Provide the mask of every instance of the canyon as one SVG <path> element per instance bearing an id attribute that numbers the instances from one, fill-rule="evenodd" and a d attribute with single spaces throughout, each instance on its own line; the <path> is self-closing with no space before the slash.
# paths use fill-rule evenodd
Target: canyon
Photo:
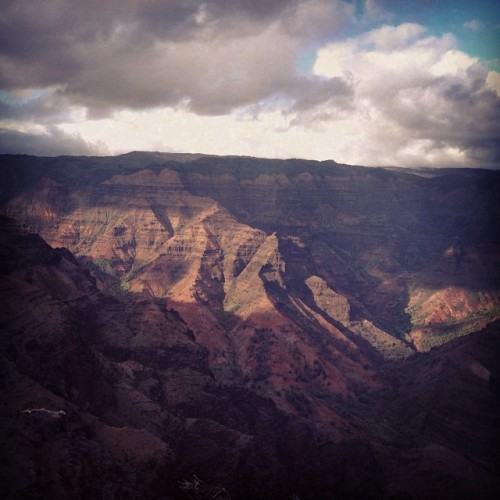
<path id="1" fill-rule="evenodd" d="M 500 487 L 499 447 L 500 175 L 497 171 L 465 169 L 412 170 L 341 165 L 332 161 L 278 160 L 186 154 L 136 152 L 114 157 L 60 157 L 0 156 L 0 199 L 2 410 L 2 498 L 222 498 L 261 499 L 394 498 L 493 498 Z"/>

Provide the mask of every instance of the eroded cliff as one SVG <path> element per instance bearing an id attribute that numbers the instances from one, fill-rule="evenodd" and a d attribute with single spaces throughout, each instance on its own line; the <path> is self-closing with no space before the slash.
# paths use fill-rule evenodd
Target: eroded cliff
<path id="1" fill-rule="evenodd" d="M 3 351 L 12 387 L 24 394 L 19 400 L 9 391 L 8 422 L 25 410 L 41 408 L 77 414 L 54 455 L 73 453 L 80 462 L 86 446 L 96 468 L 112 456 L 111 483 L 127 470 L 132 484 L 140 484 L 138 497 L 154 496 L 163 488 L 168 495 L 182 495 L 178 482 L 204 471 L 204 481 L 219 482 L 245 499 L 245 480 L 255 485 L 249 498 L 327 498 L 332 487 L 344 498 L 367 497 L 353 474 L 360 474 L 375 496 L 409 494 L 414 487 L 423 488 L 414 498 L 423 498 L 436 488 L 471 489 L 478 478 L 486 493 L 498 484 L 497 455 L 486 441 L 492 437 L 498 408 L 492 395 L 498 376 L 484 350 L 495 352 L 500 299 L 498 233 L 500 177 L 496 172 L 462 171 L 413 173 L 324 163 L 193 156 L 133 154 L 103 159 L 3 157 L 2 212 L 20 223 L 4 222 Z M 478 410 L 468 409 L 460 422 L 450 416 L 461 395 L 454 391 L 438 405 L 440 391 L 450 392 L 446 384 L 437 389 L 433 381 L 449 376 L 449 362 L 467 394 L 481 393 Z M 72 452 L 65 448 L 80 425 L 91 430 Z M 433 479 L 427 488 L 418 481 L 425 464 L 431 464 Z M 80 471 L 77 487 L 62 480 L 64 491 L 79 492 L 88 471 Z M 477 433 L 466 428 L 470 417 L 485 422 Z M 462 446 L 453 445 L 453 436 L 463 431 L 468 437 Z M 29 436 L 22 422 L 23 448 L 29 456 Z M 475 347 L 471 359 L 462 357 L 466 345 Z M 443 345 L 427 357 L 415 353 Z M 19 484 L 39 484 L 23 474 Z M 41 235 L 56 251 L 25 230 Z M 490 325 L 489 331 L 459 340 Z M 51 468 L 38 475 L 64 474 Z M 22 417 L 51 415 L 34 411 Z M 456 482 L 467 467 L 473 472 Z M 398 469 L 398 480 L 387 479 Z"/>
<path id="2" fill-rule="evenodd" d="M 297 301 L 306 304 L 330 326 L 341 324 L 351 333 L 363 337 L 384 356 L 402 356 L 410 347 L 421 351 L 479 329 L 497 318 L 500 310 L 499 281 L 498 228 L 500 179 L 495 172 L 479 171 L 409 172 L 344 166 L 329 162 L 273 161 L 247 158 L 187 157 L 180 164 L 178 156 L 133 154 L 111 159 L 78 160 L 77 168 L 59 159 L 48 166 L 13 165 L 4 193 L 4 211 L 44 237 L 51 245 L 65 247 L 105 273 L 101 279 L 113 278 L 122 290 L 138 293 L 147 288 L 155 297 L 164 297 L 183 308 L 195 303 L 208 327 L 225 330 L 221 314 L 247 318 L 251 308 L 272 311 L 277 316 L 305 315 Z M 317 277 L 329 291 L 347 300 L 350 318 L 332 318 L 326 309 L 331 309 L 306 282 Z M 26 171 L 27 187 L 15 185 L 19 171 Z M 393 351 L 387 335 L 395 338 Z"/>

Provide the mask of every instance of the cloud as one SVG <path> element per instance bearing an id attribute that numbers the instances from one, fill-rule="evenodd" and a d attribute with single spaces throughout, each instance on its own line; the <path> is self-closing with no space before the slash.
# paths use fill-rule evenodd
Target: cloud
<path id="1" fill-rule="evenodd" d="M 378 0 L 365 0 L 364 3 L 363 20 L 366 22 L 377 20 L 382 21 L 389 21 L 393 17 L 394 17 L 384 4 Z"/>
<path id="2" fill-rule="evenodd" d="M 473 19 L 464 23 L 463 26 L 466 29 L 474 31 L 482 31 L 484 28 L 484 23 L 479 20 Z"/>
<path id="3" fill-rule="evenodd" d="M 68 134 L 59 128 L 52 126 L 41 132 L 22 132 L 15 130 L 11 130 L 4 128 L 0 128 L 0 154 L 28 154 L 40 156 L 79 155 L 101 155 L 107 152 L 104 144 L 92 144 L 84 140 L 77 134 Z"/>
<path id="4" fill-rule="evenodd" d="M 159 106 L 181 106 L 199 113 L 215 115 L 271 97 L 287 86 L 288 82 L 296 80 L 296 58 L 302 47 L 320 38 L 330 36 L 353 19 L 353 6 L 346 2 L 322 0 L 280 0 L 272 2 L 261 0 L 210 0 L 202 3 L 194 1 L 177 2 L 154 0 L 143 2 L 132 0 L 109 0 L 105 2 L 70 0 L 63 2 L 52 0 L 24 2 L 9 0 L 0 12 L 0 86 L 9 91 L 30 88 L 57 88 L 59 97 L 67 99 L 70 104 L 87 107 L 93 116 L 104 116 L 120 109 L 140 109 Z"/>
<path id="5" fill-rule="evenodd" d="M 40 124 L 49 124 L 55 122 L 65 122 L 83 118 L 87 115 L 84 108 L 72 106 L 68 98 L 63 95 L 58 87 L 50 87 L 45 89 L 27 89 L 6 93 L 0 97 L 0 115 L 4 121 L 11 121 L 36 122 Z"/>
<path id="6" fill-rule="evenodd" d="M 346 41 L 328 45 L 319 51 L 314 70 L 317 75 L 332 77 L 349 74 L 355 79 L 355 101 L 357 123 L 364 123 L 361 129 L 362 142 L 371 146 L 373 156 L 378 154 L 382 162 L 409 164 L 410 159 L 413 164 L 440 165 L 448 159 L 449 164 L 494 165 L 499 159 L 498 137 L 500 137 L 500 101 L 492 86 L 495 80 L 477 60 L 456 49 L 456 40 L 449 35 L 438 37 L 430 36 L 421 25 L 403 24 L 398 26 L 385 26 Z"/>
<path id="7" fill-rule="evenodd" d="M 405 23 L 397 26 L 385 25 L 375 30 L 369 32 L 359 37 L 359 43 L 363 48 L 377 50 L 386 53 L 393 53 L 400 50 L 405 49 L 423 35 L 427 31 L 424 27 L 418 24 L 412 23 Z"/>
<path id="8" fill-rule="evenodd" d="M 387 25 L 342 41 L 342 36 L 381 22 L 389 22 L 400 0 L 371 0 L 363 2 L 336 0 L 182 0 L 109 0 L 102 2 L 95 0 L 4 0 L 0 14 L 0 110 L 3 148 L 44 154 L 100 152 L 99 140 L 105 142 L 113 153 L 135 148 L 209 152 L 219 154 L 251 154 L 276 157 L 299 156 L 366 164 L 433 165 L 490 165 L 497 157 L 499 76 L 460 50 L 453 35 L 431 36 L 421 24 Z M 314 73 L 299 64 L 314 60 Z"/>

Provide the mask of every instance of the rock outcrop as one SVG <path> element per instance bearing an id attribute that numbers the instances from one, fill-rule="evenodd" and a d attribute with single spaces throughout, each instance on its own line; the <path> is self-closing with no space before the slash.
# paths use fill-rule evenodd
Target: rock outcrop
<path id="1" fill-rule="evenodd" d="M 115 158 L 57 158 L 3 157 L 1 211 L 11 219 L 2 220 L 1 247 L 2 350 L 5 432 L 5 498 L 46 496 L 91 499 L 106 490 L 105 498 L 190 498 L 197 483 L 200 496 L 224 492 L 234 498 L 330 498 L 333 490 L 339 498 L 439 497 L 443 491 L 488 495 L 499 487 L 497 447 L 493 447 L 498 407 L 497 339 L 500 304 L 498 207 L 500 175 L 484 171 L 409 172 L 310 162 L 133 153 Z M 102 481 L 86 486 L 97 470 L 105 470 Z M 461 418 L 452 415 L 463 404 Z M 44 464 L 44 452 L 53 458 Z"/>

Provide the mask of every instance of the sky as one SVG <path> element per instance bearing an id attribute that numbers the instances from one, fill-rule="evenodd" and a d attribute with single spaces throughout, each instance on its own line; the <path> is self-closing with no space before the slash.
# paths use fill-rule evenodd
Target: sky
<path id="1" fill-rule="evenodd" d="M 434 167 L 499 167 L 500 159 L 500 1 L 491 0 L 105 0 L 2 0 L 0 15 L 0 152 L 53 156 L 66 154 L 111 155 L 137 150 L 324 160 L 371 166 Z"/>

